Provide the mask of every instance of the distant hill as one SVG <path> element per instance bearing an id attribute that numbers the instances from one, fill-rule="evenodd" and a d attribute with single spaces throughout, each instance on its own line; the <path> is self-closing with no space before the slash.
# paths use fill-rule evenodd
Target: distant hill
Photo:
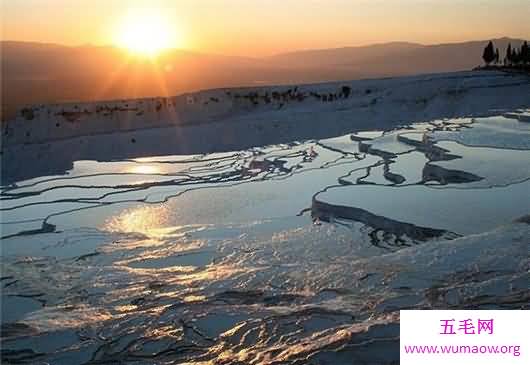
<path id="1" fill-rule="evenodd" d="M 154 63 L 147 60 L 135 58 L 117 48 L 88 46 L 70 47 L 55 44 L 3 41 L 1 45 L 2 119 L 9 119 L 23 105 L 72 101 L 85 101 L 171 95 L 210 88 L 272 84 L 312 83 L 317 82 L 467 70 L 482 63 L 481 56 L 487 40 L 470 42 L 435 45 L 396 42 L 366 46 L 292 52 L 264 58 L 249 58 L 207 54 L 180 50 L 171 50 L 160 56 Z M 503 58 L 508 43 L 519 47 L 523 40 L 503 38 L 494 41 Z"/>
<path id="2" fill-rule="evenodd" d="M 459 43 L 453 43 L 433 45 L 423 45 L 415 43 L 398 42 L 379 44 L 357 47 L 349 47 L 332 49 L 312 50 L 285 53 L 268 58 L 273 64 L 295 67 L 319 67 L 323 68 L 332 67 L 344 69 L 357 70 L 367 76 L 373 77 L 405 75 L 425 73 L 458 71 L 470 69 L 482 63 L 482 51 L 489 40 L 481 40 Z M 514 46 L 520 47 L 524 40 L 507 38 L 501 38 L 493 40 L 503 59 L 509 42 Z"/>
<path id="3" fill-rule="evenodd" d="M 300 67 L 313 67 L 317 66 L 322 67 L 336 66 L 343 67 L 356 67 L 372 60 L 384 57 L 398 56 L 404 53 L 424 47 L 420 44 L 403 42 L 394 42 L 390 43 L 386 43 L 355 47 L 347 47 L 327 49 L 304 50 L 285 53 L 266 58 L 270 62 Z"/>

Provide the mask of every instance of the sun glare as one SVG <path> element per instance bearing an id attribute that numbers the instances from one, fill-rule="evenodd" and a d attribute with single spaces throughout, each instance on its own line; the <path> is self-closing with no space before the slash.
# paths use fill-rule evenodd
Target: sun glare
<path id="1" fill-rule="evenodd" d="M 131 168 L 127 170 L 127 172 L 137 174 L 153 174 L 162 173 L 161 169 L 156 166 L 148 165 L 139 165 Z"/>
<path id="2" fill-rule="evenodd" d="M 170 22 L 163 16 L 155 12 L 143 11 L 129 13 L 124 19 L 118 31 L 117 38 L 117 42 L 118 46 L 125 48 L 135 54 L 152 57 L 157 55 L 164 50 L 180 46 L 179 42 L 180 40 L 175 25 Z"/>

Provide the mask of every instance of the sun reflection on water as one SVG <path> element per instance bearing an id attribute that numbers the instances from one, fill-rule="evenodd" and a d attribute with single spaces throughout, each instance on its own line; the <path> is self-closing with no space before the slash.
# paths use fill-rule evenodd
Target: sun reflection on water
<path id="1" fill-rule="evenodd" d="M 135 166 L 128 169 L 127 170 L 128 173 L 143 174 L 157 174 L 162 172 L 162 171 L 159 167 L 151 165 L 137 165 L 139 166 Z"/>
<path id="2" fill-rule="evenodd" d="M 169 210 L 165 204 L 153 206 L 142 206 L 124 210 L 119 214 L 110 218 L 105 222 L 104 229 L 111 232 L 130 233 L 140 233 L 150 237 L 158 237 L 162 236 L 173 228 L 168 227 L 169 215 Z"/>

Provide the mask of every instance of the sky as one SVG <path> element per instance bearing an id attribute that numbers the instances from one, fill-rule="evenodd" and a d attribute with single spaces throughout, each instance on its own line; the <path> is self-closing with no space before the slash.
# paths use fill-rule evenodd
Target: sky
<path id="1" fill-rule="evenodd" d="M 183 48 L 202 52 L 246 56 L 265 56 L 293 50 L 353 46 L 394 41 L 408 41 L 426 44 L 480 40 L 505 36 L 530 39 L 530 0 L 172 0 L 1 0 L 2 40 L 34 41 L 70 45 L 123 45 L 124 32 L 149 39 L 141 29 L 131 30 L 131 19 L 136 19 L 143 14 L 151 14 L 152 22 L 164 24 L 161 31 L 172 48 Z"/>

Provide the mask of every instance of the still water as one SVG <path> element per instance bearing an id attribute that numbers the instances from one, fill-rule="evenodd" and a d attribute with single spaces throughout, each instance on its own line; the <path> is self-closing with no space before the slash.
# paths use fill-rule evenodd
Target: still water
<path id="1" fill-rule="evenodd" d="M 393 360 L 399 344 L 399 308 L 494 307 L 519 307 L 526 302 L 528 275 L 523 266 L 527 259 L 528 227 L 512 223 L 530 212 L 530 123 L 500 117 L 441 120 L 407 126 L 391 131 L 368 131 L 322 140 L 313 140 L 220 153 L 158 156 L 152 142 L 132 158 L 108 155 L 97 160 L 75 160 L 71 142 L 59 142 L 46 146 L 27 146 L 19 157 L 4 155 L 1 196 L 2 310 L 2 355 L 7 360 L 33 364 L 120 363 L 266 363 L 283 361 L 339 364 L 353 360 L 383 363 Z M 50 156 L 45 166 L 35 163 L 30 156 L 44 153 Z"/>

